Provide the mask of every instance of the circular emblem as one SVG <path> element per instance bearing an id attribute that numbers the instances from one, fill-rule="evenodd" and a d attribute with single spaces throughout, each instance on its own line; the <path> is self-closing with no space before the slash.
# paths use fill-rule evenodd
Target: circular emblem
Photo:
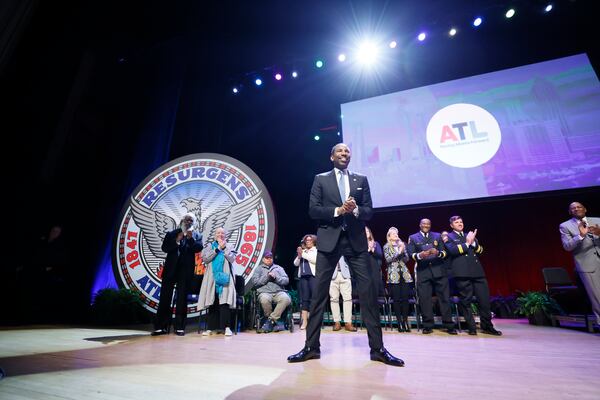
<path id="1" fill-rule="evenodd" d="M 472 104 L 460 103 L 445 107 L 434 114 L 427 127 L 427 142 L 430 149 L 437 158 L 448 165 L 460 168 L 471 168 L 479 166 L 490 160 L 497 152 L 501 143 L 501 131 L 498 123 L 491 113 L 480 107 Z"/>
<path id="2" fill-rule="evenodd" d="M 233 267 L 236 274 L 241 274 L 247 281 L 260 261 L 265 250 L 272 249 L 275 221 L 271 199 L 263 183 L 249 167 L 234 159 L 220 154 L 202 153 L 187 156 L 174 160 L 152 172 L 134 191 L 122 210 L 113 244 L 113 266 L 116 278 L 120 285 L 139 292 L 145 307 L 152 312 L 157 312 L 161 286 L 161 274 L 166 256 L 161 247 L 166 233 L 177 228 L 185 213 L 194 213 L 198 225 L 194 228 L 201 234 L 204 245 L 213 242 L 215 230 L 223 226 L 227 233 L 226 240 L 237 253 Z M 203 274 L 204 267 L 199 252 L 196 256 L 195 274 Z M 199 314 L 197 303 L 188 305 L 188 316 L 195 316 Z"/>
<path id="3" fill-rule="evenodd" d="M 390 272 L 389 281 L 394 282 L 398 282 L 400 279 L 400 274 L 398 273 L 399 272 L 395 270 Z"/>

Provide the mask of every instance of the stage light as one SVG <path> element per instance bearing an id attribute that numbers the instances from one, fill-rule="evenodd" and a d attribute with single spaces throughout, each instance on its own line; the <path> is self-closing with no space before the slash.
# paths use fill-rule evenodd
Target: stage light
<path id="1" fill-rule="evenodd" d="M 455 28 L 451 28 L 449 31 L 449 36 L 451 36 L 451 37 L 456 35 L 457 31 Z"/>
<path id="2" fill-rule="evenodd" d="M 397 43 L 396 41 L 392 41 L 389 43 L 389 47 L 393 49 L 397 47 Z"/>
<path id="3" fill-rule="evenodd" d="M 261 86 L 263 82 L 262 81 L 260 78 L 256 78 L 255 82 L 256 86 Z"/>
<path id="4" fill-rule="evenodd" d="M 298 77 L 298 73 L 295 71 L 293 71 L 291 75 L 292 75 L 292 78 L 296 78 Z"/>
<path id="5" fill-rule="evenodd" d="M 233 93 L 235 94 L 239 93 L 239 89 L 236 87 L 235 86 L 232 90 Z"/>
<path id="6" fill-rule="evenodd" d="M 371 42 L 366 41 L 360 44 L 357 52 L 356 57 L 359 63 L 365 65 L 370 65 L 374 64 L 377 60 L 378 56 L 378 49 L 376 45 Z"/>
<path id="7" fill-rule="evenodd" d="M 426 34 L 425 32 L 421 32 L 418 36 L 419 37 L 417 37 L 419 41 L 424 41 L 426 38 Z"/>
<path id="8" fill-rule="evenodd" d="M 544 10 L 545 12 L 549 12 L 553 9 L 553 5 L 552 4 L 548 4 L 545 8 Z"/>
<path id="9" fill-rule="evenodd" d="M 343 62 L 346 60 L 346 55 L 342 53 L 338 55 L 338 61 Z"/>
<path id="10" fill-rule="evenodd" d="M 324 63 L 322 60 L 318 60 L 315 62 L 315 66 L 320 69 L 321 68 L 323 67 Z"/>
<path id="11" fill-rule="evenodd" d="M 478 17 L 474 19 L 473 24 L 474 27 L 479 27 L 482 23 L 483 21 L 481 17 Z"/>
<path id="12" fill-rule="evenodd" d="M 508 10 L 505 15 L 507 19 L 508 18 L 512 18 L 515 14 L 515 10 L 511 8 L 511 9 Z"/>
<path id="13" fill-rule="evenodd" d="M 320 140 L 320 136 L 319 135 L 315 135 L 314 138 L 315 141 L 319 141 Z"/>
<path id="14" fill-rule="evenodd" d="M 274 76 L 277 81 L 280 81 L 282 79 L 282 75 L 280 73 L 276 73 L 278 74 L 274 74 L 276 75 Z"/>
<path id="15" fill-rule="evenodd" d="M 340 136 L 342 134 L 339 132 L 337 132 L 337 136 Z"/>

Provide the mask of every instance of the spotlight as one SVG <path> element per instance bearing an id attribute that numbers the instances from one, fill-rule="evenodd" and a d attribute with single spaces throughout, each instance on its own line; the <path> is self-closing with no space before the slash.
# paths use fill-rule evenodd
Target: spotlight
<path id="1" fill-rule="evenodd" d="M 426 34 L 425 32 L 421 32 L 418 36 L 419 37 L 417 37 L 419 41 L 424 41 L 426 38 Z"/>
<path id="2" fill-rule="evenodd" d="M 515 10 L 511 8 L 511 9 L 508 10 L 505 15 L 507 19 L 508 18 L 512 18 L 515 14 Z"/>
<path id="3" fill-rule="evenodd" d="M 338 55 L 338 61 L 343 62 L 346 60 L 346 55 L 342 53 Z"/>
<path id="4" fill-rule="evenodd" d="M 340 136 L 341 135 L 340 132 L 337 132 L 337 136 Z"/>
<path id="5" fill-rule="evenodd" d="M 235 94 L 239 93 L 239 89 L 237 87 L 233 87 L 232 92 Z"/>
<path id="6" fill-rule="evenodd" d="M 318 60 L 315 62 L 315 66 L 320 69 L 321 68 L 323 67 L 324 63 L 322 60 Z"/>
<path id="7" fill-rule="evenodd" d="M 483 21 L 481 17 L 476 17 L 478 18 L 475 18 L 473 22 L 473 26 L 478 27 L 482 24 Z"/>
<path id="8" fill-rule="evenodd" d="M 397 43 L 396 41 L 392 41 L 389 43 L 389 47 L 393 49 L 397 47 Z"/>
<path id="9" fill-rule="evenodd" d="M 291 75 L 292 75 L 293 78 L 297 78 L 298 77 L 298 73 L 295 71 L 293 71 Z"/>
<path id="10" fill-rule="evenodd" d="M 260 78 L 256 78 L 255 82 L 256 86 L 261 86 L 263 82 L 262 81 Z"/>
<path id="11" fill-rule="evenodd" d="M 448 33 L 451 37 L 456 35 L 457 31 L 455 28 L 451 28 Z"/>
<path id="12" fill-rule="evenodd" d="M 553 9 L 553 5 L 552 4 L 548 4 L 545 8 L 544 10 L 545 12 L 549 12 Z"/>
<path id="13" fill-rule="evenodd" d="M 280 73 L 276 73 L 278 74 L 274 74 L 276 75 L 274 76 L 277 81 L 280 81 L 282 79 L 282 75 Z"/>
<path id="14" fill-rule="evenodd" d="M 378 55 L 378 49 L 373 43 L 369 42 L 363 42 L 359 47 L 357 54 L 357 59 L 361 64 L 366 65 L 370 65 L 374 64 L 377 59 Z"/>
<path id="15" fill-rule="evenodd" d="M 320 136 L 319 135 L 315 135 L 314 138 L 315 141 L 319 141 L 320 140 Z"/>

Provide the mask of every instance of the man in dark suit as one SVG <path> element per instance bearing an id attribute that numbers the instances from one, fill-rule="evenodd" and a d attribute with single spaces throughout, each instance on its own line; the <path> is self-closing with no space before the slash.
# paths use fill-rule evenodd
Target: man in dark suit
<path id="1" fill-rule="evenodd" d="M 332 274 L 342 255 L 350 267 L 353 279 L 357 282 L 358 293 L 361 309 L 361 314 L 367 328 L 371 360 L 383 362 L 395 366 L 403 366 L 404 362 L 390 354 L 383 345 L 379 313 L 368 258 L 368 245 L 365 233 L 365 222 L 372 217 L 372 202 L 367 177 L 346 170 L 351 158 L 351 152 L 347 145 L 341 143 L 333 146 L 330 158 L 334 166 L 333 170 L 316 176 L 311 190 L 309 206 L 309 215 L 318 222 L 318 250 L 316 266 L 316 287 L 311 304 L 310 317 L 306 331 L 307 336 L 305 346 L 300 352 L 288 357 L 288 362 L 299 362 L 320 358 L 320 344 L 319 340 L 324 308 L 329 298 L 329 290 Z"/>
<path id="2" fill-rule="evenodd" d="M 484 270 L 477 256 L 483 253 L 483 248 L 476 239 L 477 229 L 466 234 L 463 233 L 464 225 L 461 216 L 452 216 L 450 220 L 450 227 L 454 230 L 448 234 L 448 241 L 444 244 L 452 259 L 451 269 L 460 301 L 459 305 L 467 323 L 469 335 L 477 335 L 476 326 L 471 307 L 472 300 L 474 294 L 479 302 L 480 325 L 483 333 L 498 336 L 503 334 L 492 325 L 489 295 L 489 290 Z"/>
<path id="3" fill-rule="evenodd" d="M 186 214 L 182 219 L 178 228 L 166 234 L 161 248 L 167 254 L 163 271 L 159 304 L 155 322 L 155 331 L 152 332 L 152 337 L 168 333 L 167 329 L 171 315 L 171 302 L 175 284 L 177 285 L 177 296 L 175 326 L 177 336 L 185 335 L 185 325 L 187 314 L 187 287 L 193 275 L 195 264 L 195 253 L 202 251 L 202 238 L 200 233 L 193 229 L 195 218 L 193 214 Z"/>
<path id="4" fill-rule="evenodd" d="M 436 232 L 431 232 L 431 221 L 423 218 L 420 222 L 420 231 L 410 236 L 408 240 L 407 251 L 409 256 L 416 262 L 415 275 L 418 297 L 423 319 L 423 334 L 429 334 L 433 332 L 434 320 L 432 297 L 434 290 L 438 300 L 443 323 L 447 333 L 453 335 L 457 334 L 452 318 L 449 302 L 448 278 L 444 261 L 446 253 L 441 235 Z"/>

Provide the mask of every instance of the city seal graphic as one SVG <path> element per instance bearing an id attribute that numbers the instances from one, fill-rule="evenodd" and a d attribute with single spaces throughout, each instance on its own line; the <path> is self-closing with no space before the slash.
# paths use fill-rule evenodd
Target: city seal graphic
<path id="1" fill-rule="evenodd" d="M 261 260 L 263 252 L 272 248 L 275 226 L 275 219 L 271 199 L 263 183 L 251 169 L 239 161 L 224 155 L 211 153 L 201 153 L 187 156 L 174 160 L 152 172 L 133 192 L 122 209 L 113 243 L 113 267 L 117 281 L 121 286 L 139 292 L 145 308 L 153 312 L 157 311 L 161 286 L 160 274 L 166 255 L 160 248 L 166 233 L 176 228 L 184 214 L 193 213 L 196 217 L 196 230 L 201 234 L 204 246 L 213 242 L 216 228 L 225 227 L 228 243 L 232 245 L 236 254 L 234 270 L 248 280 Z M 196 274 L 202 274 L 204 269 L 199 252 L 196 256 Z M 188 316 L 197 316 L 199 312 L 195 303 L 188 305 Z"/>

